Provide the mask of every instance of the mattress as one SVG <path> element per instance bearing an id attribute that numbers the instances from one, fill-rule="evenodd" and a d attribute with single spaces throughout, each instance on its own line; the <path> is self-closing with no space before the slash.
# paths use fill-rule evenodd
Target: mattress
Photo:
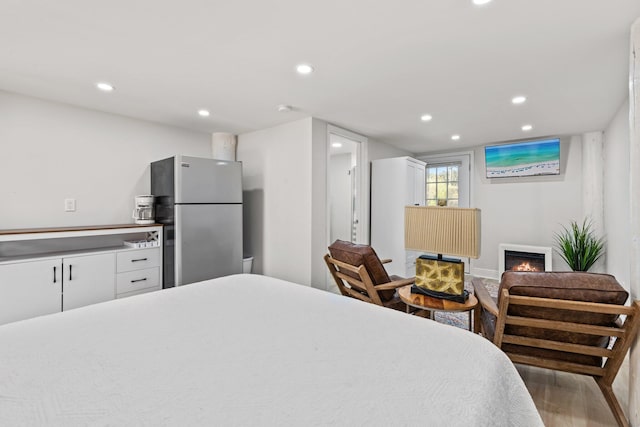
<path id="1" fill-rule="evenodd" d="M 235 275 L 0 326 L 0 425 L 23 426 L 308 426 L 325 425 L 348 426 L 366 425 L 527 426 L 543 425 L 530 396 L 513 365 L 506 356 L 486 340 L 467 331 L 334 294 L 259 275 Z"/>

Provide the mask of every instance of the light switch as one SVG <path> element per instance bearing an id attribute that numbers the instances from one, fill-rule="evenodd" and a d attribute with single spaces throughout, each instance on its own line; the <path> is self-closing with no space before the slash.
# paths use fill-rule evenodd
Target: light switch
<path id="1" fill-rule="evenodd" d="M 76 199 L 73 199 L 69 198 L 71 199 L 66 199 L 64 200 L 65 212 L 75 212 L 76 210 Z"/>

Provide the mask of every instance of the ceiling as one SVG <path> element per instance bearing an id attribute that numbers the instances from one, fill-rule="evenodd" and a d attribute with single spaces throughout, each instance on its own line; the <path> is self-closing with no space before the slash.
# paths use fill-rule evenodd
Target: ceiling
<path id="1" fill-rule="evenodd" d="M 630 25 L 640 14 L 640 0 L 496 0 L 484 6 L 474 6 L 470 0 L 339 0 L 191 0 L 173 1 L 1 0 L 0 13 L 0 89 L 99 110 L 205 132 L 244 133 L 311 116 L 416 153 L 540 136 L 573 134 L 604 129 L 627 96 Z M 296 74 L 295 65 L 302 62 L 312 64 L 316 71 L 307 77 Z M 97 81 L 109 81 L 117 90 L 105 94 L 94 88 Z M 511 104 L 512 96 L 523 94 L 528 102 L 517 106 Z M 291 105 L 293 110 L 285 113 L 276 110 L 279 104 Z M 212 113 L 205 119 L 195 113 L 203 107 Z M 434 119 L 423 123 L 419 117 L 428 112 Z M 521 125 L 533 124 L 533 130 L 524 134 Z M 450 141 L 451 134 L 461 134 L 459 142 Z"/>

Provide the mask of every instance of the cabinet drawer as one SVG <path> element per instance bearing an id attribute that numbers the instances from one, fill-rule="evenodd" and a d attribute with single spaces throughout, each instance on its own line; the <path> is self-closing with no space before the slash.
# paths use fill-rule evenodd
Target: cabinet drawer
<path id="1" fill-rule="evenodd" d="M 117 253 L 117 271 L 118 273 L 155 267 L 160 265 L 160 248 L 148 248 L 150 249 L 145 249 L 130 251 L 125 251 Z"/>
<path id="2" fill-rule="evenodd" d="M 152 268 L 117 274 L 116 294 L 120 294 L 158 286 L 159 284 L 159 267 Z"/>

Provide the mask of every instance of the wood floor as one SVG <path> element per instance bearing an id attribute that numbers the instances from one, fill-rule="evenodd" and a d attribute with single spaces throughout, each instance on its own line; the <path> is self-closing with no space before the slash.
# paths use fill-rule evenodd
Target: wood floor
<path id="1" fill-rule="evenodd" d="M 549 427 L 585 427 L 618 426 L 603 396 L 595 382 L 591 377 L 526 366 L 516 365 L 532 397 L 545 425 Z M 629 365 L 627 356 L 620 370 L 613 385 L 614 391 L 625 413 L 628 414 L 628 401 Z"/>

